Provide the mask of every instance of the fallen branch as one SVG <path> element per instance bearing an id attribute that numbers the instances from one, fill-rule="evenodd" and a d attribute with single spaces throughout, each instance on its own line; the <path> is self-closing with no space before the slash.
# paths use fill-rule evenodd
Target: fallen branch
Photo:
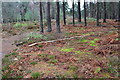
<path id="1" fill-rule="evenodd" d="M 81 35 L 83 36 L 78 36 L 67 38 L 54 40 L 48 41 L 44 41 L 36 43 L 30 44 L 29 47 L 35 46 L 35 45 L 43 43 L 50 43 L 60 41 L 69 40 L 77 38 L 80 38 L 85 37 L 90 35 Z"/>

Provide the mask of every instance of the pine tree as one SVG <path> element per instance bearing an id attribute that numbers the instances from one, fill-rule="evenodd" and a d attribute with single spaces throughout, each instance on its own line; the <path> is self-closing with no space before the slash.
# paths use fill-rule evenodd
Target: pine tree
<path id="1" fill-rule="evenodd" d="M 57 0 L 56 4 L 57 8 L 56 19 L 56 27 L 57 33 L 60 33 L 61 32 L 60 27 L 60 10 L 59 1 Z"/>
<path id="2" fill-rule="evenodd" d="M 49 0 L 48 0 L 47 5 L 47 24 L 48 28 L 47 32 L 51 32 L 52 30 L 51 23 L 50 10 L 50 4 Z"/>
<path id="3" fill-rule="evenodd" d="M 42 12 L 43 14 L 42 9 L 42 2 L 39 3 L 40 7 L 40 32 L 44 33 L 42 32 L 44 32 L 43 25 L 43 16 Z"/>
<path id="4" fill-rule="evenodd" d="M 78 0 L 78 22 L 81 22 L 81 11 L 80 4 L 80 0 Z"/>

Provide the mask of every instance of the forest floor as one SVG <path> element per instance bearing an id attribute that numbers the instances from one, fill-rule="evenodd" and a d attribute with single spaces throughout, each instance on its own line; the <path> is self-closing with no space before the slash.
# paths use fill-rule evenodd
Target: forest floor
<path id="1" fill-rule="evenodd" d="M 119 31 L 118 26 L 120 25 L 119 23 L 112 20 L 107 20 L 107 23 L 101 23 L 101 26 L 93 26 L 96 22 L 88 22 L 90 23 L 88 24 L 92 26 L 88 26 L 85 27 L 83 23 L 79 24 L 78 23 L 74 26 L 71 24 L 61 26 L 62 33 L 56 33 L 55 30 L 54 20 L 53 23 L 53 31 L 51 32 L 45 32 L 44 34 L 40 34 L 39 31 L 39 26 L 38 22 L 30 23 L 19 23 L 25 26 L 24 27 L 20 27 L 17 23 L 11 24 L 10 24 L 8 29 L 4 23 L 3 27 L 3 53 L 7 53 L 6 54 L 3 59 L 3 78 L 118 78 L 119 74 L 118 68 L 119 62 L 119 58 L 118 58 L 120 50 L 119 47 L 120 40 L 119 35 Z M 35 44 L 37 45 L 30 45 L 32 44 L 36 43 Z M 56 40 L 57 41 L 52 41 L 52 40 Z"/>

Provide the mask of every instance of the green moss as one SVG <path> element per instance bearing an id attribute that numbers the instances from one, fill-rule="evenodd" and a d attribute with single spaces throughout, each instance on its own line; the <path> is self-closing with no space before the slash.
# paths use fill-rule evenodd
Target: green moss
<path id="1" fill-rule="evenodd" d="M 94 73 L 96 73 L 100 72 L 101 68 L 99 67 L 98 66 Z"/>
<path id="2" fill-rule="evenodd" d="M 47 57 L 48 54 L 42 53 L 44 54 L 38 54 L 38 56 L 43 57 Z"/>
<path id="3" fill-rule="evenodd" d="M 89 41 L 85 39 L 81 39 L 80 42 L 87 42 Z"/>
<path id="4" fill-rule="evenodd" d="M 31 62 L 30 64 L 34 65 L 38 63 L 36 62 Z"/>
<path id="5" fill-rule="evenodd" d="M 12 55 L 17 55 L 19 53 L 9 53 Z"/>
<path id="6" fill-rule="evenodd" d="M 98 45 L 92 44 L 88 44 L 91 46 L 96 46 Z"/>
<path id="7" fill-rule="evenodd" d="M 96 42 L 94 41 L 90 41 L 91 44 L 96 44 Z"/>
<path id="8" fill-rule="evenodd" d="M 55 56 L 53 55 L 48 55 L 47 57 L 51 59 L 55 59 Z"/>
<path id="9" fill-rule="evenodd" d="M 34 73 L 31 74 L 32 78 L 40 78 L 41 76 L 42 75 L 38 72 Z"/>
<path id="10" fill-rule="evenodd" d="M 72 77 L 74 78 L 78 78 L 78 74 L 73 74 Z"/>
<path id="11" fill-rule="evenodd" d="M 7 57 L 11 56 L 12 55 L 8 54 L 6 55 L 4 56 Z"/>
<path id="12" fill-rule="evenodd" d="M 54 64 L 58 62 L 58 60 L 54 59 L 50 60 L 47 62 L 50 63 Z"/>
<path id="13" fill-rule="evenodd" d="M 42 48 L 44 46 L 42 45 L 38 45 L 39 48 Z"/>
<path id="14" fill-rule="evenodd" d="M 61 51 L 67 52 L 71 52 L 74 48 L 69 48 L 65 49 L 61 49 Z"/>
<path id="15" fill-rule="evenodd" d="M 99 41 L 101 39 L 95 38 L 94 41 Z"/>
<path id="16" fill-rule="evenodd" d="M 75 66 L 71 65 L 70 67 L 69 65 L 69 69 L 73 71 L 76 71 L 78 68 Z"/>
<path id="17" fill-rule="evenodd" d="M 115 40 L 119 41 L 120 39 L 120 38 L 116 38 Z"/>
<path id="18" fill-rule="evenodd" d="M 75 54 L 83 54 L 83 52 L 79 51 L 75 51 Z"/>

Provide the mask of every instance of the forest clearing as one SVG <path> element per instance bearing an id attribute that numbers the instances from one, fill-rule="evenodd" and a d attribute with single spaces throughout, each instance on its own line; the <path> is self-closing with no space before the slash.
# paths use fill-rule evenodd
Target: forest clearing
<path id="1" fill-rule="evenodd" d="M 16 80 L 31 79 L 35 80 L 44 78 L 57 79 L 61 79 L 66 78 L 75 79 L 102 80 L 100 79 L 107 80 L 105 79 L 112 80 L 119 80 L 120 75 L 119 72 L 119 68 L 120 62 L 119 64 L 120 40 L 119 33 L 120 25 L 120 2 L 113 2 L 116 10 L 118 4 L 119 11 L 114 11 L 115 15 L 108 13 L 109 9 L 107 8 L 105 13 L 105 2 L 99 2 L 95 3 L 91 2 L 92 7 L 97 7 L 95 12 L 90 13 L 91 9 L 89 5 L 89 10 L 85 7 L 91 3 L 84 1 L 83 10 L 80 9 L 80 2 L 75 2 L 77 3 L 72 2 L 72 9 L 64 6 L 68 4 L 65 2 L 59 3 L 61 2 L 38 2 L 33 5 L 39 5 L 39 17 L 40 21 L 37 20 L 38 17 L 32 17 L 36 20 L 29 20 L 26 16 L 22 16 L 25 12 L 27 16 L 27 11 L 20 13 L 21 17 L 20 21 L 16 18 L 10 17 L 11 21 L 5 18 L 3 14 L 1 19 L 2 23 L 2 27 L 0 27 L 2 31 L 0 34 L 2 37 L 2 71 L 2 79 L 5 80 L 14 79 Z M 56 6 L 56 14 L 52 15 L 51 11 L 55 11 L 50 7 L 50 4 L 54 4 L 54 8 Z M 22 3 L 28 7 L 31 2 Z M 10 2 L 4 4 L 3 9 L 6 7 L 5 5 L 11 4 Z M 44 12 L 44 4 L 46 4 L 46 12 Z M 52 20 L 52 16 L 55 18 Z M 106 2 L 107 6 L 109 3 Z M 12 4 L 15 4 L 14 1 Z M 62 5 L 62 10 L 61 8 Z M 4 10 L 3 11 L 4 14 Z"/>

